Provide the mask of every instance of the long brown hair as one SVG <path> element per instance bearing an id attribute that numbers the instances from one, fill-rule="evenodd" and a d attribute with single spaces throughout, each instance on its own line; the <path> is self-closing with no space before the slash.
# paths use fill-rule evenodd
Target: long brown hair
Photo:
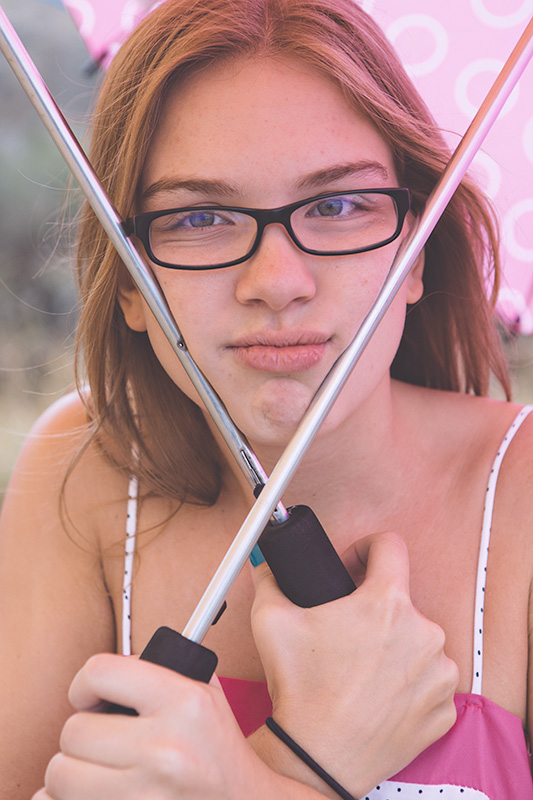
<path id="1" fill-rule="evenodd" d="M 414 214 L 419 212 L 450 156 L 436 125 L 380 29 L 352 0 L 201 0 L 167 0 L 138 27 L 116 55 L 104 82 L 93 120 L 91 160 L 107 191 L 123 217 L 131 215 L 146 153 L 168 88 L 216 60 L 251 56 L 296 58 L 335 81 L 352 107 L 369 118 L 393 151 L 400 184 L 411 189 Z M 81 299 L 79 341 L 90 389 L 91 413 L 99 430 L 107 432 L 108 452 L 123 469 L 133 469 L 132 451 L 139 453 L 137 469 L 149 489 L 164 496 L 201 503 L 214 503 L 220 489 L 220 455 L 200 411 L 170 380 L 152 352 L 146 334 L 129 330 L 117 301 L 118 280 L 124 280 L 124 269 L 89 207 L 84 209 L 80 225 L 78 270 Z M 457 191 L 426 247 L 423 299 L 408 311 L 404 334 L 391 370 L 394 378 L 434 388 L 486 394 L 492 372 L 509 396 L 509 379 L 492 312 L 499 281 L 498 239 L 493 214 L 488 202 L 470 181 L 465 180 Z M 492 285 L 492 298 L 487 298 L 487 285 Z"/>

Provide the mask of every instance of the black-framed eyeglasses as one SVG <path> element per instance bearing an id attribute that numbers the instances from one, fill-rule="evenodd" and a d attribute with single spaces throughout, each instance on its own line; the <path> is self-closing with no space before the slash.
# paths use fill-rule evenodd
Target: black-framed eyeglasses
<path id="1" fill-rule="evenodd" d="M 303 251 L 312 255 L 337 256 L 361 253 L 382 247 L 392 242 L 400 235 L 406 215 L 410 208 L 409 190 L 405 188 L 382 188 L 326 193 L 274 209 L 261 209 L 207 205 L 169 209 L 136 215 L 123 224 L 127 235 L 135 234 L 141 241 L 150 259 L 158 265 L 172 269 L 193 270 L 219 269 L 236 265 L 249 259 L 257 250 L 266 226 L 275 223 L 283 225 L 293 242 Z"/>

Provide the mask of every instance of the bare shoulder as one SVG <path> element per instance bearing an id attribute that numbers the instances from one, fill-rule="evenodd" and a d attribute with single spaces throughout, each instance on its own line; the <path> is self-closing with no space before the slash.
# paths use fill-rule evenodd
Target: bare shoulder
<path id="1" fill-rule="evenodd" d="M 77 392 L 72 392 L 60 399 L 48 408 L 34 424 L 25 441 L 14 471 L 14 480 L 34 477 L 37 473 L 52 480 L 57 478 L 63 464 L 69 463 L 86 439 L 89 432 L 89 421 L 81 398 Z M 53 464 L 54 470 L 49 469 Z"/>
<path id="2" fill-rule="evenodd" d="M 71 531 L 83 532 L 96 540 L 99 536 L 101 518 L 104 508 L 106 516 L 113 501 L 122 502 L 126 491 L 126 479 L 108 460 L 97 445 L 90 441 L 90 423 L 85 405 L 77 392 L 72 392 L 53 404 L 34 424 L 23 446 L 15 467 L 4 504 L 9 512 L 12 504 L 17 505 L 25 514 L 38 503 L 40 510 L 40 519 L 56 519 L 59 512 L 63 514 L 63 522 Z"/>
<path id="3" fill-rule="evenodd" d="M 468 396 L 459 396 L 458 409 L 461 416 L 460 428 L 470 453 L 464 457 L 467 464 L 473 458 L 484 463 L 491 472 L 495 463 L 501 460 L 499 469 L 497 489 L 499 502 L 505 509 L 508 514 L 514 508 L 514 515 L 530 516 L 533 509 L 533 413 L 528 413 L 528 407 L 515 403 L 491 399 Z"/>
<path id="4" fill-rule="evenodd" d="M 523 408 L 521 404 L 490 398 L 403 384 L 401 390 L 404 396 L 404 402 L 410 413 L 418 435 L 435 446 L 437 443 L 461 450 L 464 457 L 472 452 L 478 460 L 484 451 L 487 456 L 496 455 L 497 449 L 509 431 L 514 431 L 514 424 Z M 527 420 L 520 427 L 520 435 L 516 441 L 524 444 L 530 438 L 533 425 L 533 420 Z"/>
<path id="5" fill-rule="evenodd" d="M 478 481 L 486 486 L 499 452 L 504 453 L 497 484 L 498 499 L 497 508 L 504 510 L 506 516 L 514 518 L 517 523 L 519 517 L 530 524 L 533 517 L 533 413 L 527 414 L 528 408 L 520 404 L 489 398 L 409 386 L 406 396 L 416 431 L 425 444 L 427 451 L 434 455 L 440 469 L 453 470 L 462 486 L 468 486 L 474 491 L 473 479 L 477 476 Z"/>
<path id="6" fill-rule="evenodd" d="M 533 556 L 533 413 L 526 407 L 514 406 L 511 420 L 507 413 L 504 418 L 508 425 L 502 438 L 501 447 L 505 451 L 498 480 L 499 501 L 508 521 L 509 526 L 523 534 L 523 544 L 528 546 Z"/>
<path id="7" fill-rule="evenodd" d="M 528 495 L 533 494 L 533 410 L 528 406 L 484 398 L 466 398 L 465 408 L 467 408 L 466 421 L 472 428 L 472 442 L 477 453 L 485 450 L 492 461 L 496 460 L 501 453 L 502 459 L 498 483 L 508 491 L 514 487 L 514 494 L 523 494 L 523 501 L 527 501 Z"/>
<path id="8" fill-rule="evenodd" d="M 125 480 L 89 439 L 90 429 L 88 417 L 82 400 L 75 392 L 58 401 L 39 418 L 28 435 L 15 466 L 2 507 L 0 522 L 0 570 L 9 584 L 17 571 L 31 580 L 33 587 L 42 582 L 43 593 L 48 582 L 61 578 L 67 600 L 67 585 L 74 592 L 76 578 L 97 576 L 102 544 L 100 536 L 113 503 L 123 496 Z M 10 600 L 19 593 L 13 585 Z M 95 577 L 93 589 L 98 581 Z"/>
<path id="9" fill-rule="evenodd" d="M 528 406 L 484 398 L 463 398 L 462 406 L 465 443 L 464 454 L 464 475 L 475 471 L 477 465 L 481 464 L 486 475 L 486 486 L 492 474 L 496 479 L 492 523 L 491 552 L 498 552 L 498 563 L 507 564 L 507 572 L 514 572 L 530 582 L 533 578 L 533 412 L 529 413 Z"/>

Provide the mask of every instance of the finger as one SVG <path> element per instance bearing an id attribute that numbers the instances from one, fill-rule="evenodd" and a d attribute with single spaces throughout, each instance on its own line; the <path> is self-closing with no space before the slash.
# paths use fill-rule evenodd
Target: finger
<path id="1" fill-rule="evenodd" d="M 366 573 L 363 583 L 378 584 L 385 586 L 394 585 L 409 594 L 409 560 L 407 547 L 402 537 L 393 532 L 384 532 L 370 535 L 357 540 L 354 544 L 355 556 L 358 562 L 366 565 Z"/>
<path id="2" fill-rule="evenodd" d="M 135 709 L 141 714 L 148 714 L 167 705 L 169 695 L 179 696 L 179 692 L 186 693 L 192 680 L 166 668 L 134 657 L 126 657 L 110 654 L 99 654 L 90 658 L 74 678 L 69 691 L 69 700 L 75 709 L 79 711 L 92 710 L 104 701 Z"/>
<path id="3" fill-rule="evenodd" d="M 54 800 L 47 792 L 44 788 L 42 788 L 36 793 L 32 796 L 31 800 Z"/>
<path id="4" fill-rule="evenodd" d="M 43 799 L 48 800 L 48 796 L 54 800 L 95 800 L 95 798 L 113 798 L 113 800 L 129 800 L 136 796 L 135 771 L 131 770 L 117 770 L 71 758 L 58 753 L 49 763 L 45 777 L 45 783 L 46 793 Z"/>
<path id="5" fill-rule="evenodd" d="M 115 768 L 125 768 L 136 765 L 138 758 L 138 750 L 137 743 L 140 739 L 141 730 L 147 718 L 121 715 L 101 714 L 87 712 L 76 714 L 69 718 L 63 728 L 60 739 L 60 748 L 63 755 Z"/>

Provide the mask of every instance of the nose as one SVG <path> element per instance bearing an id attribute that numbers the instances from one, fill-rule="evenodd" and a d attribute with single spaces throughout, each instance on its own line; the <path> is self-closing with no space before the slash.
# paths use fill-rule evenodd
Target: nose
<path id="1" fill-rule="evenodd" d="M 263 302 L 274 311 L 281 311 L 293 303 L 306 303 L 316 295 L 316 284 L 315 277 L 310 261 L 314 257 L 302 252 L 291 239 L 281 224 L 270 224 L 265 230 L 258 249 L 252 257 L 240 266 L 240 274 L 237 281 L 236 294 L 238 301 L 244 304 Z"/>

